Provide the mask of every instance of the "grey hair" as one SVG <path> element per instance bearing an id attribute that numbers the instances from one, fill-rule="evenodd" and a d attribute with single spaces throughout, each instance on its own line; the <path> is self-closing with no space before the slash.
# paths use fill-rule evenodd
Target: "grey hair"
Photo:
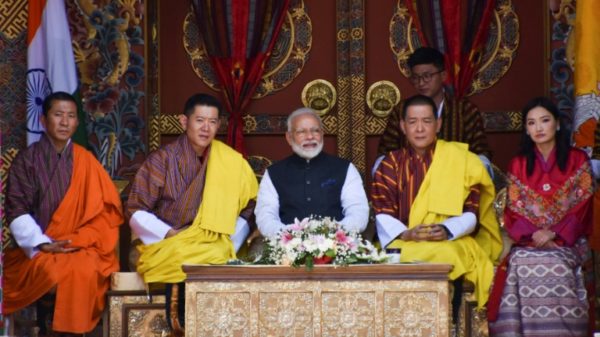
<path id="1" fill-rule="evenodd" d="M 297 109 L 291 113 L 287 119 L 287 132 L 291 132 L 292 130 L 292 123 L 295 118 L 300 116 L 303 115 L 310 115 L 314 117 L 319 123 L 320 128 L 324 130 L 324 128 L 321 117 L 319 116 L 315 110 L 307 107 L 303 107 L 298 109 Z"/>

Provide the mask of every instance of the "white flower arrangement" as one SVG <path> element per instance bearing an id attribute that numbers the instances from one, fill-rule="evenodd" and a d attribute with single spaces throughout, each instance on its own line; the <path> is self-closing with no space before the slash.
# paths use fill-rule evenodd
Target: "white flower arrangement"
<path id="1" fill-rule="evenodd" d="M 388 256 L 382 251 L 378 251 L 371 242 L 364 240 L 356 231 L 346 231 L 341 224 L 327 217 L 321 219 L 312 217 L 301 220 L 295 219 L 295 223 L 285 227 L 281 231 L 265 240 L 263 255 L 259 263 L 280 265 L 297 266 L 305 265 L 307 269 L 311 269 L 316 264 L 323 264 L 346 265 L 360 263 L 382 263 L 388 261 Z"/>

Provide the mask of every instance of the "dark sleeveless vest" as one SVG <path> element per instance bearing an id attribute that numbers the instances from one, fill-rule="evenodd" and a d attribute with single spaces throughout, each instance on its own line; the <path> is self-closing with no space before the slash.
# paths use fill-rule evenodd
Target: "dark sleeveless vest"
<path id="1" fill-rule="evenodd" d="M 278 194 L 280 206 L 279 213 L 281 220 L 284 224 L 294 223 L 294 218 L 301 220 L 312 215 L 319 217 L 327 216 L 340 221 L 343 217 L 341 202 L 341 193 L 345 180 L 350 162 L 345 160 L 322 152 L 314 158 L 308 161 L 294 154 L 274 164 L 268 168 L 268 173 Z"/>

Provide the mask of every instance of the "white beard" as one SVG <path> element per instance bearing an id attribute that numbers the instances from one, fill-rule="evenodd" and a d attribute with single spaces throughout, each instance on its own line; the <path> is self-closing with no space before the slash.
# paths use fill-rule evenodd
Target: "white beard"
<path id="1" fill-rule="evenodd" d="M 305 159 L 309 160 L 315 157 L 322 151 L 323 147 L 323 141 L 319 142 L 315 141 L 306 141 L 302 144 L 298 144 L 294 142 L 291 142 L 291 146 L 293 151 L 299 156 Z M 317 145 L 315 148 L 311 149 L 305 149 L 301 146 L 304 144 L 310 144 L 311 143 L 316 143 Z"/>

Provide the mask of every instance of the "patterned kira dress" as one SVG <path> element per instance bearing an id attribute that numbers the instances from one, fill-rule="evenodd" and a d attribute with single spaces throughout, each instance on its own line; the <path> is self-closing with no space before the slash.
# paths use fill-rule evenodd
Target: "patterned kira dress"
<path id="1" fill-rule="evenodd" d="M 526 159 L 520 156 L 513 159 L 509 167 L 509 177 L 508 198 L 505 213 L 505 228 L 515 243 L 503 266 L 506 278 L 496 278 L 490 305 L 494 302 L 494 292 L 500 294 L 497 318 L 489 324 L 491 336 L 562 336 L 588 336 L 588 302 L 582 265 L 590 255 L 586 239 L 592 228 L 591 205 L 593 183 L 589 161 L 585 153 L 577 149 L 571 149 L 565 171 L 561 171 L 556 163 L 555 149 L 546 162 L 538 151 L 531 176 L 526 174 Z M 554 242 L 560 247 L 551 249 L 535 248 L 532 242 L 532 234 L 542 228 L 556 232 Z"/>

